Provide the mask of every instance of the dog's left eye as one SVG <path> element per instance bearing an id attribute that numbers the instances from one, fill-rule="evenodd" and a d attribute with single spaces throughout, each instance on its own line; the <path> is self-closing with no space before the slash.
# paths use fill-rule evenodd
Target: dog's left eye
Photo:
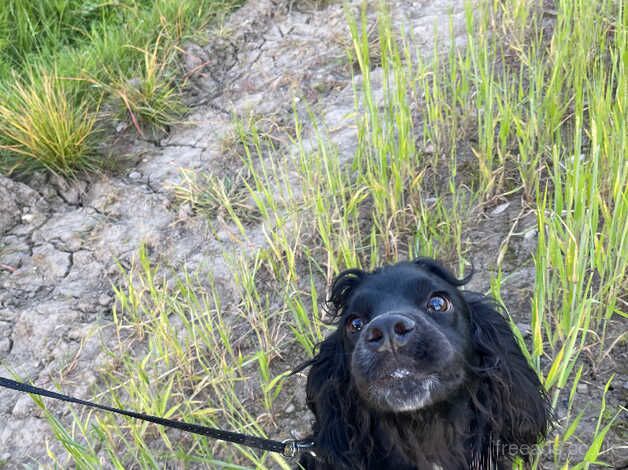
<path id="1" fill-rule="evenodd" d="M 429 311 L 441 313 L 450 311 L 452 307 L 452 303 L 447 297 L 442 294 L 436 294 L 431 296 L 427 303 L 427 307 Z"/>

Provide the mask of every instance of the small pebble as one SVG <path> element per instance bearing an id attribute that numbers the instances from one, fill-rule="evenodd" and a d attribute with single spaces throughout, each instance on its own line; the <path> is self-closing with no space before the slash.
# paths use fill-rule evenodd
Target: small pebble
<path id="1" fill-rule="evenodd" d="M 511 202 L 507 202 L 497 206 L 491 213 L 493 216 L 501 214 L 503 212 L 509 207 L 510 203 Z"/>
<path id="2" fill-rule="evenodd" d="M 141 178 L 142 174 L 141 173 L 137 171 L 132 171 L 128 176 L 129 178 L 133 180 L 137 180 L 137 179 Z"/>
<path id="3" fill-rule="evenodd" d="M 106 294 L 101 294 L 98 299 L 98 303 L 102 306 L 109 306 L 112 301 L 112 297 Z"/>
<path id="4" fill-rule="evenodd" d="M 295 407 L 294 404 L 290 403 L 285 409 L 285 412 L 288 413 L 293 413 L 295 411 Z"/>
<path id="5" fill-rule="evenodd" d="M 577 385 L 577 392 L 583 394 L 588 392 L 588 385 L 583 383 L 581 383 Z"/>

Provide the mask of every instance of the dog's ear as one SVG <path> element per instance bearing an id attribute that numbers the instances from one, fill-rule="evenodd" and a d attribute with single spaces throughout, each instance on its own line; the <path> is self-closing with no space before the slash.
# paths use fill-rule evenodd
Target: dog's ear
<path id="1" fill-rule="evenodd" d="M 350 428 L 357 424 L 359 413 L 357 395 L 351 384 L 351 380 L 348 360 L 350 356 L 345 352 L 342 332 L 340 328 L 320 344 L 318 354 L 310 361 L 311 367 L 308 376 L 306 389 L 307 403 L 316 418 L 314 429 L 314 439 L 317 446 L 317 450 L 322 460 L 346 465 L 349 469 L 354 458 L 351 454 L 351 436 L 356 432 Z"/>
<path id="2" fill-rule="evenodd" d="M 548 399 L 536 373 L 525 357 L 507 321 L 501 314 L 495 301 L 479 294 L 465 293 L 465 298 L 470 309 L 472 342 L 480 364 L 474 368 L 479 378 L 479 387 L 474 397 L 481 415 L 492 430 L 493 439 L 499 438 L 504 444 L 524 444 L 533 445 L 546 436 L 551 419 L 551 415 Z"/>
<path id="3" fill-rule="evenodd" d="M 352 385 L 349 362 L 352 355 L 345 348 L 343 326 L 339 325 L 336 331 L 319 344 L 317 354 L 310 360 L 300 365 L 295 372 L 311 367 L 308 374 L 306 389 L 307 404 L 316 418 L 313 430 L 318 458 L 331 464 L 333 461 L 334 468 L 356 468 L 356 463 L 366 457 L 353 454 L 352 445 L 362 429 L 356 429 L 368 416 L 360 409 L 357 392 Z M 345 307 L 353 291 L 368 274 L 358 269 L 349 269 L 339 274 L 333 281 L 326 305 L 326 313 L 331 320 L 338 320 L 342 315 Z M 302 465 L 307 466 L 307 458 L 301 461 Z"/>
<path id="4" fill-rule="evenodd" d="M 348 269 L 337 275 L 332 283 L 331 289 L 326 304 L 326 314 L 332 319 L 336 319 L 341 316 L 346 305 L 353 291 L 364 279 L 368 274 L 360 269 Z"/>

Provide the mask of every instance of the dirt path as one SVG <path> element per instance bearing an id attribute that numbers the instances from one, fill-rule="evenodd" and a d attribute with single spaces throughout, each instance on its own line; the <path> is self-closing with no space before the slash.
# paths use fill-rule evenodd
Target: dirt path
<path id="1" fill-rule="evenodd" d="M 119 280 L 118 264 L 129 267 L 141 244 L 145 244 L 155 261 L 165 261 L 173 268 L 187 266 L 189 270 L 211 271 L 218 284 L 228 290 L 231 280 L 223 255 L 244 248 L 230 240 L 227 227 L 212 237 L 205 221 L 175 201 L 173 187 L 182 181 L 182 169 L 195 172 L 219 168 L 226 142 L 234 129 L 231 115 L 245 116 L 251 112 L 277 122 L 290 121 L 295 98 L 301 111 L 307 102 L 323 117 L 342 156 L 349 158 L 357 146 L 352 118 L 354 105 L 351 74 L 346 65 L 346 49 L 350 44 L 344 13 L 341 6 L 327 2 L 252 0 L 233 15 L 220 31 L 211 31 L 207 47 L 186 44 L 185 65 L 193 75 L 194 95 L 188 98 L 194 108 L 185 123 L 173 129 L 169 137 L 156 142 L 136 141 L 127 150 L 135 163 L 119 175 L 68 184 L 54 178 L 36 177 L 23 184 L 0 176 L 0 375 L 14 373 L 43 387 L 60 386 L 67 392 L 82 397 L 89 396 L 90 388 L 98 379 L 94 371 L 107 360 L 101 352 L 101 342 L 111 339 L 111 310 L 114 300 L 112 285 Z M 0 467 L 15 468 L 22 464 L 39 463 L 47 467 L 46 442 L 58 453 L 60 449 L 40 411 L 29 397 L 0 389 Z M 394 23 L 409 30 L 417 48 L 429 57 L 434 49 L 434 28 L 446 50 L 452 17 L 457 46 L 464 44 L 463 0 L 393 1 Z M 252 227 L 245 250 L 253 250 L 265 244 L 260 227 Z M 67 415 L 65 407 L 51 403 L 50 409 Z M 503 230 L 509 228 L 506 210 Z M 305 143 L 310 132 L 305 121 Z M 374 22 L 374 11 L 368 17 Z"/>

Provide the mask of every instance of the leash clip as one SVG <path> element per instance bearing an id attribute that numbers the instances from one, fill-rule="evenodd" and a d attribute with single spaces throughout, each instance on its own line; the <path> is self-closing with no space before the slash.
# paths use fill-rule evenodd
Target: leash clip
<path id="1" fill-rule="evenodd" d="M 315 445 L 314 441 L 308 440 L 302 440 L 289 439 L 282 441 L 284 445 L 283 455 L 286 457 L 292 458 L 296 456 L 299 452 L 303 451 L 307 451 L 314 456 L 316 455 L 312 449 L 313 449 Z"/>

